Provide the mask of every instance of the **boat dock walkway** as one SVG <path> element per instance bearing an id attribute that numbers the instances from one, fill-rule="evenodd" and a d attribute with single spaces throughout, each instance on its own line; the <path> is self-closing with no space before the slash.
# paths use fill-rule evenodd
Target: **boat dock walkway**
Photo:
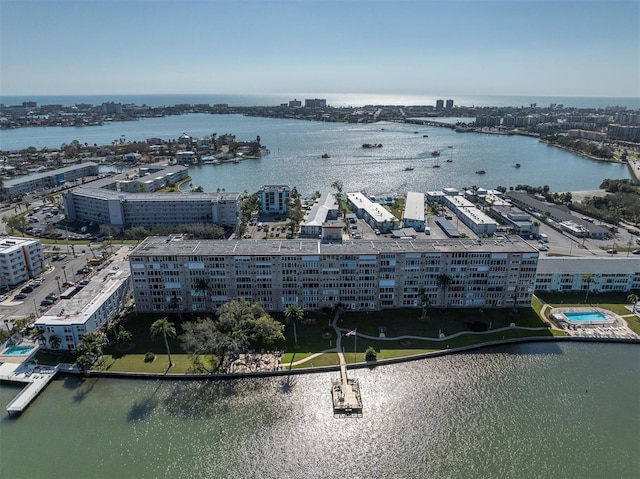
<path id="1" fill-rule="evenodd" d="M 0 365 L 0 381 L 17 382 L 25 385 L 24 387 L 12 401 L 7 406 L 7 411 L 10 417 L 19 416 L 37 396 L 49 383 L 55 376 L 58 371 L 58 366 L 39 366 L 31 364 L 24 364 L 4 363 Z"/>
<path id="2" fill-rule="evenodd" d="M 340 415 L 361 417 L 363 408 L 358 380 L 354 378 L 349 379 L 347 373 L 347 364 L 341 349 L 341 334 L 338 334 L 337 347 L 340 364 L 340 379 L 332 379 L 332 395 L 334 415 Z M 338 317 L 338 313 L 336 313 L 333 324 L 336 328 L 336 322 Z"/>

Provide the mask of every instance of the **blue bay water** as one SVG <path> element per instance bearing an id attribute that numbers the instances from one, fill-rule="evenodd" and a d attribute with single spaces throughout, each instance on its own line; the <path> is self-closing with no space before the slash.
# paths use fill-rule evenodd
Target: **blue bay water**
<path id="1" fill-rule="evenodd" d="M 213 133 L 232 133 L 240 140 L 252 140 L 258 136 L 271 153 L 258 160 L 247 160 L 237 164 L 191 166 L 192 183 L 210 192 L 223 188 L 227 191 L 256 191 L 264 184 L 289 184 L 305 194 L 329 189 L 336 179 L 342 180 L 346 191 L 365 191 L 371 194 L 388 194 L 436 190 L 445 187 L 461 187 L 474 185 L 491 188 L 501 185 L 507 187 L 528 184 L 534 186 L 549 185 L 553 192 L 597 189 L 604 178 L 631 178 L 627 165 L 594 161 L 540 142 L 531 137 L 459 133 L 447 128 L 427 127 L 398 123 L 350 124 L 249 117 L 238 115 L 187 114 L 129 122 L 114 122 L 99 126 L 76 128 L 28 128 L 0 131 L 0 147 L 4 150 L 15 150 L 32 145 L 38 148 L 57 147 L 75 140 L 92 144 L 109 144 L 121 138 L 140 141 L 153 137 L 176 140 L 183 132 L 198 138 Z M 363 149 L 363 143 L 383 143 L 383 148 Z M 442 153 L 435 159 L 430 153 L 436 149 Z M 485 176 L 474 174 L 478 170 L 486 170 Z M 415 166 L 413 171 L 403 170 L 410 165 Z M 332 158 L 320 159 L 327 152 Z M 514 168 L 515 163 L 521 163 L 521 168 Z"/>
<path id="2" fill-rule="evenodd" d="M 331 406 L 330 381 L 337 372 L 292 377 L 215 382 L 63 378 L 51 383 L 20 418 L 0 420 L 0 477 L 13 479 L 154 478 L 416 478 L 489 479 L 552 478 L 633 478 L 640 472 L 640 416 L 637 405 L 640 394 L 640 348 L 636 345 L 617 344 L 539 343 L 492 348 L 470 353 L 351 372 L 360 380 L 364 409 L 362 419 L 334 419 Z M 4 407 L 17 391 L 3 384 L 0 388 L 0 406 Z"/>

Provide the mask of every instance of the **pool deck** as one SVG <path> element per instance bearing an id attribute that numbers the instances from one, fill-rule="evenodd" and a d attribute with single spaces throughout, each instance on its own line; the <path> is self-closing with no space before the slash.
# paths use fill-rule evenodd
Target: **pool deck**
<path id="1" fill-rule="evenodd" d="M 632 330 L 628 326 L 623 317 L 611 311 L 597 307 L 559 307 L 550 309 L 549 317 L 558 324 L 559 328 L 564 331 L 567 336 L 602 339 L 640 339 L 640 337 Z M 578 321 L 573 321 L 564 314 L 567 313 L 597 313 L 601 314 L 607 319 L 600 321 L 596 320 Z"/>
<path id="2" fill-rule="evenodd" d="M 10 417 L 19 416 L 37 396 L 49 383 L 55 376 L 58 371 L 58 367 L 46 366 L 40 366 L 24 363 L 20 364 L 12 363 L 4 363 L 0 365 L 0 381 L 16 382 L 24 385 L 24 387 L 12 401 L 7 406 L 7 410 Z"/>

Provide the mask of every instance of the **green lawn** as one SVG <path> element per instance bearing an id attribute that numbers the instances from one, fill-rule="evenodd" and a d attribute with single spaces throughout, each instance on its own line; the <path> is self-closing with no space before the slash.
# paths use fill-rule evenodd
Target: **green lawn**
<path id="1" fill-rule="evenodd" d="M 372 312 L 353 312 L 347 311 L 342 314 L 338 326 L 351 329 L 357 328 L 359 333 L 378 337 L 380 328 L 384 328 L 386 337 L 395 337 L 407 335 L 438 338 L 440 332 L 447 336 L 463 331 L 475 331 L 480 332 L 509 326 L 513 321 L 517 326 L 532 327 L 543 327 L 544 323 L 533 308 L 519 308 L 517 316 L 512 316 L 511 309 L 484 310 L 480 309 L 449 309 L 441 311 L 435 308 L 429 309 L 427 313 L 427 320 L 420 321 L 420 310 L 416 308 L 395 309 Z"/>
<path id="2" fill-rule="evenodd" d="M 525 327 L 544 327 L 546 322 L 538 316 L 545 302 L 552 306 L 585 306 L 585 297 L 583 293 L 566 293 L 562 294 L 543 294 L 533 298 L 532 308 L 520 308 L 516 314 L 510 309 L 447 309 L 429 308 L 426 320 L 420 320 L 420 308 L 410 308 L 365 312 L 344 311 L 337 325 L 345 330 L 357 329 L 358 333 L 374 337 L 370 340 L 358 336 L 355 357 L 356 362 L 364 362 L 365 350 L 370 346 L 377 350 L 379 360 L 410 356 L 446 349 L 462 347 L 493 341 L 516 338 L 562 336 L 564 332 L 547 329 L 536 331 L 513 329 L 497 332 L 488 332 L 500 328 L 509 327 L 510 323 Z M 167 370 L 168 361 L 162 338 L 151 338 L 149 331 L 151 324 L 161 316 L 153 314 L 131 314 L 124 324 L 125 328 L 132 333 L 135 346 L 128 352 L 119 352 L 114 343 L 105 349 L 104 358 L 93 368 L 99 370 L 162 373 Z M 330 325 L 333 315 L 319 312 L 307 312 L 305 322 L 297 325 L 298 348 L 294 344 L 293 326 L 289 325 L 285 328 L 285 342 L 271 346 L 273 350 L 285 350 L 281 363 L 285 365 L 308 358 L 312 354 L 336 347 L 336 336 Z M 592 294 L 588 298 L 588 304 L 610 310 L 622 315 L 628 315 L 626 294 Z M 182 349 L 178 338 L 170 338 L 169 343 L 174 364 L 169 373 L 194 373 L 193 366 L 188 356 Z M 324 353 L 292 368 L 303 368 L 339 365 L 337 353 Z M 386 337 L 414 336 L 438 338 L 440 332 L 447 336 L 464 331 L 472 331 L 484 334 L 466 334 L 441 341 L 416 339 L 381 340 L 377 338 L 382 328 Z M 346 336 L 341 339 L 346 362 L 354 363 L 354 339 Z M 37 357 L 41 363 L 73 362 L 72 354 L 62 360 L 59 355 L 52 356 L 40 352 Z M 178 336 L 182 333 L 181 323 L 192 318 L 179 319 L 176 315 L 168 315 L 168 319 L 175 323 Z M 628 322 L 633 330 L 640 333 L 640 320 L 631 317 Z M 144 362 L 144 354 L 151 351 L 156 357 L 153 362 Z M 283 313 L 274 313 L 274 319 L 284 322 Z"/>

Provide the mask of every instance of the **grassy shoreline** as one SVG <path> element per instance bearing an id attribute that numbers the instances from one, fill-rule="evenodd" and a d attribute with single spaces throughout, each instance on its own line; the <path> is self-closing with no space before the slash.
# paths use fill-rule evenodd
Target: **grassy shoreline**
<path id="1" fill-rule="evenodd" d="M 558 306 L 585 306 L 583 294 L 563 294 L 534 296 L 531 308 L 522 308 L 515 312 L 510 309 L 429 309 L 426 320 L 420 320 L 420 310 L 416 308 L 364 312 L 348 311 L 341 313 L 337 326 L 343 333 L 357 328 L 358 340 L 343 336 L 341 341 L 346 364 L 365 363 L 365 350 L 371 346 L 377 351 L 379 362 L 422 358 L 426 355 L 477 347 L 516 340 L 551 340 L 564 336 L 564 332 L 553 327 L 542 314 L 545 304 L 550 308 Z M 134 343 L 127 351 L 121 351 L 114 342 L 105 349 L 103 357 L 91 370 L 97 372 L 164 374 L 175 376 L 182 374 L 197 374 L 190 357 L 182 349 L 178 337 L 169 340 L 174 366 L 167 372 L 168 360 L 163 342 L 149 337 L 149 326 L 159 316 L 143 314 L 131 314 L 123 325 L 133 335 Z M 333 316 L 319 312 L 308 312 L 306 322 L 297 326 L 299 348 L 294 348 L 292 327 L 288 325 L 285 331 L 285 342 L 274 346 L 273 351 L 281 351 L 281 367 L 298 371 L 339 366 L 335 331 L 330 326 Z M 589 304 L 611 310 L 624 316 L 630 328 L 640 335 L 640 317 L 630 317 L 625 294 L 591 295 Z M 58 354 L 40 353 L 39 364 L 62 362 Z M 156 355 L 152 362 L 144 362 L 144 356 L 148 351 Z M 182 321 L 176 317 L 168 317 L 175 322 L 180 335 Z M 274 318 L 284 322 L 282 313 L 273 313 Z M 384 332 L 385 338 L 380 338 L 380 331 Z M 439 338 L 441 332 L 445 337 Z"/>

